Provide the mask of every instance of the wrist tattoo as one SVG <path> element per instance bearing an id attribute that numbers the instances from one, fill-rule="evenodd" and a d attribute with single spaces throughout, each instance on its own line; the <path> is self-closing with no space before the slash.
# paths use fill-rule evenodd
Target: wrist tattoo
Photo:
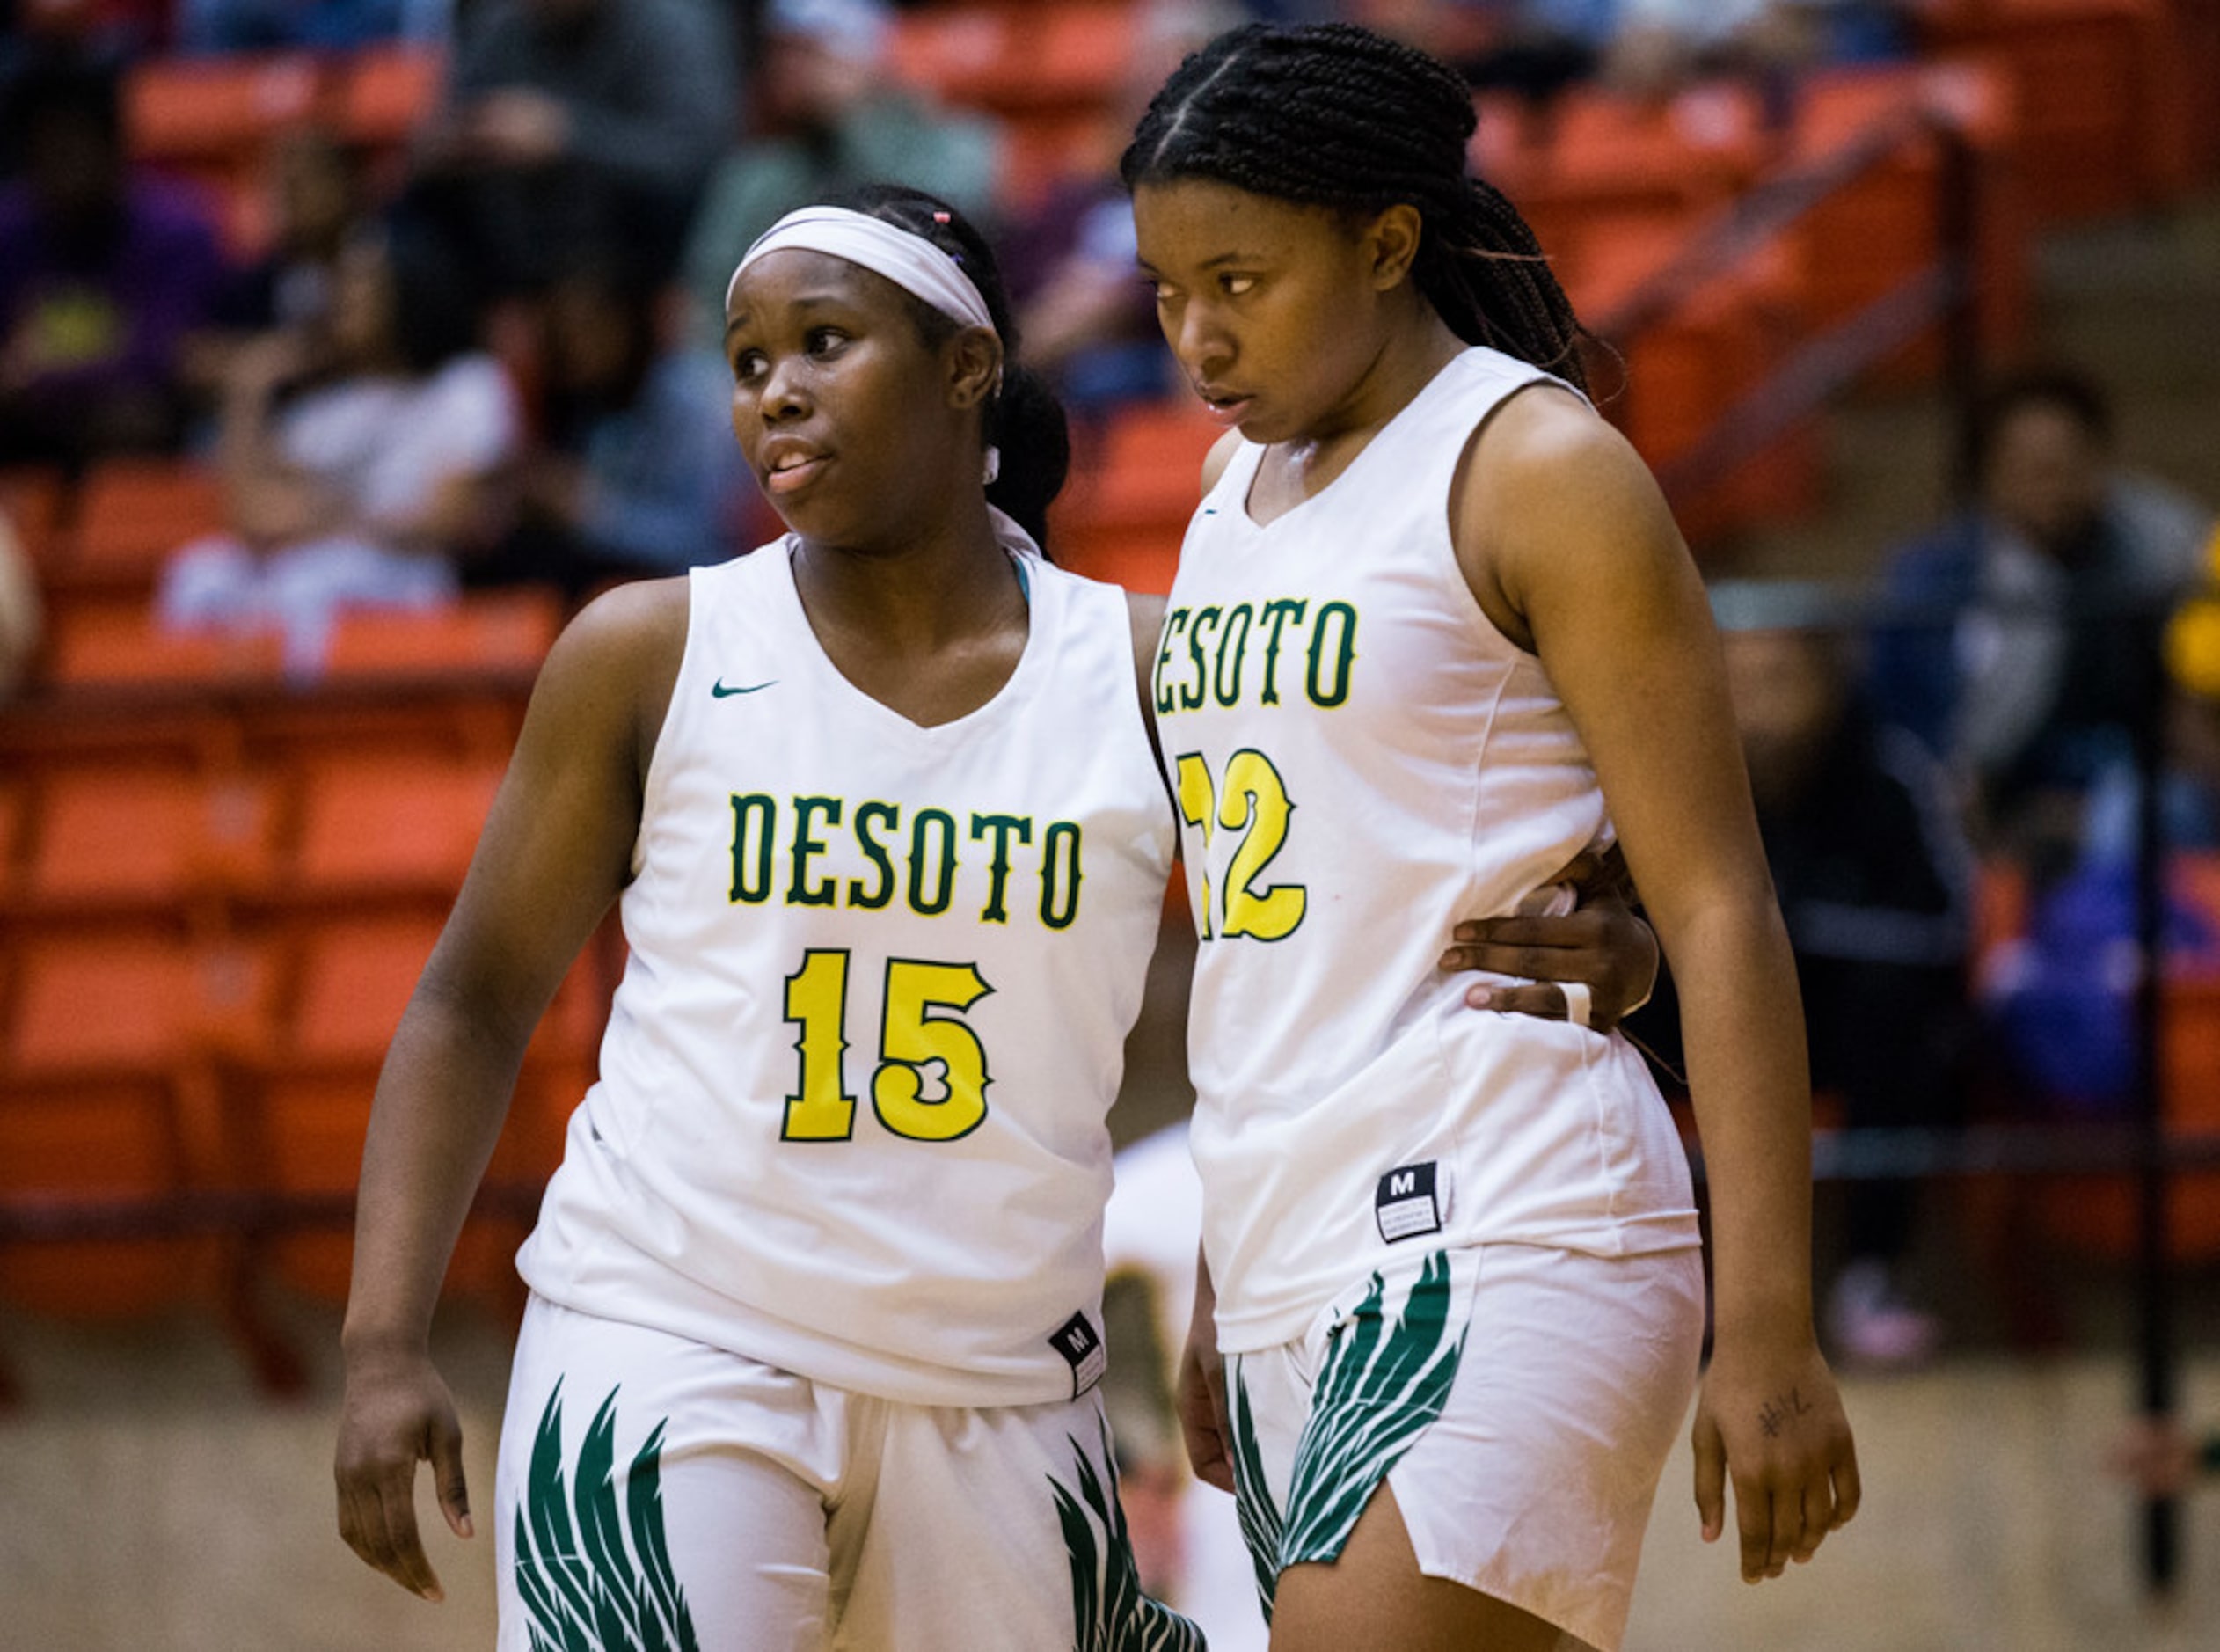
<path id="1" fill-rule="evenodd" d="M 1800 1398 L 1800 1387 L 1793 1387 L 1785 1397 L 1778 1397 L 1759 1407 L 1758 1419 L 1762 1430 L 1768 1438 L 1776 1437 L 1791 1421 L 1810 1414 L 1813 1407 Z"/>

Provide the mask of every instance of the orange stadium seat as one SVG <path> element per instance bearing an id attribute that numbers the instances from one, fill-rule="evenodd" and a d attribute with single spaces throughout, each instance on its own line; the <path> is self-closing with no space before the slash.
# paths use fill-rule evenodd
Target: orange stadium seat
<path id="1" fill-rule="evenodd" d="M 52 618 L 45 674 L 51 683 L 77 687 L 186 686 L 278 683 L 281 671 L 281 641 L 276 632 L 176 631 L 158 625 L 140 599 L 125 603 L 59 602 Z"/>
<path id="2" fill-rule="evenodd" d="M 561 598 L 549 590 L 519 589 L 470 596 L 448 607 L 426 610 L 360 610 L 341 615 L 333 628 L 325 660 L 326 679 L 343 680 L 359 676 L 432 675 L 453 672 L 536 672 L 561 629 L 564 614 Z"/>
<path id="3" fill-rule="evenodd" d="M 444 54 L 436 49 L 404 42 L 361 48 L 336 65 L 337 84 L 333 117 L 340 135 L 347 141 L 376 150 L 398 149 L 437 106 L 447 67 Z"/>
<path id="4" fill-rule="evenodd" d="M 299 837 L 291 871 L 293 895 L 319 902 L 403 901 L 444 909 L 458 889 L 507 761 L 493 754 L 457 757 L 403 749 L 343 751 L 303 759 Z"/>
<path id="5" fill-rule="evenodd" d="M 1018 215 L 1046 198 L 1057 185 L 1077 179 L 1092 179 L 1114 172 L 1120 148 L 1128 135 L 1125 122 L 1114 112 L 1085 108 L 1072 110 L 1055 109 L 1014 114 L 1007 121 L 998 160 L 996 191 L 1004 211 Z"/>
<path id="6" fill-rule="evenodd" d="M 168 555 L 194 538 L 223 529 L 227 519 L 222 482 L 210 468 L 188 461 L 165 458 L 114 457 L 99 461 L 88 471 L 80 486 L 78 510 L 61 572 L 70 582 L 150 588 Z"/>
<path id="7" fill-rule="evenodd" d="M 340 918 L 310 925 L 293 961 L 294 1005 L 288 1031 L 266 1067 L 259 1087 L 263 1185 L 281 1193 L 345 1195 L 355 1188 L 376 1074 L 391 1036 L 438 934 L 440 919 L 428 916 Z M 336 1299 L 346 1294 L 352 1239 L 347 1232 L 317 1231 L 283 1237 L 272 1248 L 275 1271 L 285 1282 L 310 1294 Z"/>
<path id="8" fill-rule="evenodd" d="M 1053 107 L 1107 109 L 1118 99 L 1137 37 L 1136 9 L 1124 0 L 1052 0 L 1041 4 L 986 4 L 906 11 L 897 21 L 887 57 L 892 73 L 948 102 L 1008 113 Z"/>
<path id="9" fill-rule="evenodd" d="M 318 106 L 323 85 L 317 60 L 306 53 L 284 52 L 210 57 L 157 57 L 137 62 L 127 73 L 124 92 L 127 139 L 135 158 L 220 183 L 251 178 L 258 172 L 272 142 L 282 132 L 311 118 Z"/>
<path id="10" fill-rule="evenodd" d="M 2200 123 L 2211 121 L 2212 82 L 2194 79 L 2196 30 L 2175 0 L 1981 0 L 1932 8 L 1921 26 L 1928 48 L 1944 55 L 1968 55 L 1996 63 L 2012 82 L 2020 127 L 2029 206 L 2041 218 L 2070 219 L 2150 208 L 2178 198 L 2194 181 Z"/>
<path id="11" fill-rule="evenodd" d="M 1121 586 L 1128 590 L 1159 595 L 1168 595 L 1177 569 L 1183 534 L 1179 529 L 1158 528 L 1105 531 L 1076 530 L 1069 539 L 1057 538 L 1052 551 L 1059 562 L 1083 576 Z"/>
<path id="12" fill-rule="evenodd" d="M 266 884 L 274 866 L 279 807 L 276 785 L 269 776 L 244 771 L 213 775 L 177 763 L 144 758 L 47 765 L 33 780 L 20 887 L 21 903 L 34 910 L 178 911 L 189 899 Z"/>
<path id="13" fill-rule="evenodd" d="M 1796 162 L 1816 162 L 1850 144 L 1880 123 L 1929 111 L 1961 129 L 1971 146 L 1977 195 L 1974 274 L 1984 346 L 1990 353 L 2007 354 L 2025 339 L 2033 308 L 2021 182 L 2025 162 L 2012 87 L 1998 70 L 1975 62 L 1958 62 L 1908 69 L 1849 70 L 1812 77 L 1800 103 L 1790 154 Z M 1933 261 L 1940 247 L 1940 161 L 1931 142 L 1912 143 L 1815 207 L 1790 229 L 1816 329 L 1843 321 Z M 1932 379 L 1939 357 L 1932 335 L 1881 365 L 1874 380 L 1899 385 Z"/>
<path id="14" fill-rule="evenodd" d="M 1483 126 L 1473 140 L 1474 163 L 1509 194 L 1548 252 L 1558 257 L 1590 222 L 1676 228 L 1730 201 L 1756 179 L 1767 154 L 1755 98 L 1742 87 L 1705 82 L 1661 106 L 1603 90 L 1572 90 L 1557 100 L 1548 122 L 1505 123 L 1499 109 L 1483 111 Z M 1493 177 L 1490 165 L 1510 175 Z"/>
<path id="15" fill-rule="evenodd" d="M 1054 552 L 1078 571 L 1141 589 L 1165 590 L 1185 528 L 1199 500 L 1201 466 L 1212 443 L 1224 432 L 1191 398 L 1122 409 L 1103 429 L 1077 442 L 1072 484 L 1058 502 L 1051 519 Z"/>
<path id="16" fill-rule="evenodd" d="M 43 576 L 61 549 L 63 511 L 67 498 L 67 484 L 59 470 L 43 466 L 18 466 L 0 470 L 0 517 L 12 529 L 26 557 Z"/>
<path id="17" fill-rule="evenodd" d="M 193 944 L 150 926 L 45 937 L 13 936 L 10 941 L 5 1036 L 0 1042 L 0 1203 L 64 1216 L 94 1210 L 126 1227 L 134 1215 L 156 1222 L 181 1194 L 230 1185 L 237 1166 L 236 1121 L 215 1064 L 223 1049 L 257 1043 L 273 978 L 263 959 L 232 947 Z M 145 1312 L 212 1289 L 224 1245 L 218 1236 L 170 1237 L 151 1224 L 141 1234 L 16 1244 L 0 1250 L 0 1296 L 41 1312 L 94 1317 Z"/>
<path id="18" fill-rule="evenodd" d="M 356 1184 L 375 1085 L 390 1041 L 438 936 L 442 920 L 429 915 L 334 918 L 310 926 L 297 954 L 296 998 L 290 1030 L 263 1076 L 261 1112 L 267 1184 L 282 1192 L 335 1195 L 352 1192 Z M 487 1170 L 489 1183 L 531 1191 L 544 1182 L 560 1158 L 563 1129 L 592 1074 L 592 1048 L 601 1023 L 590 966 L 574 969 L 529 1048 L 505 1127 Z M 517 1289 L 511 1259 L 529 1220 L 515 1211 L 472 1223 L 458 1246 L 449 1285 L 509 1299 Z M 346 1293 L 352 1239 L 340 1232 L 311 1232 L 284 1238 L 275 1246 L 276 1271 L 288 1284 L 309 1294 L 336 1299 Z"/>
<path id="19" fill-rule="evenodd" d="M 2161 998 L 2159 1056 L 2165 1125 L 2172 1133 L 2220 1134 L 2220 979 L 2169 979 Z M 2137 1193 L 2129 1176 L 2064 1179 L 2040 1188 L 2045 1226 L 2054 1238 L 2081 1251 L 2119 1260 L 2136 1253 Z M 2177 1261 L 2209 1261 L 2220 1255 L 2220 1172 L 2180 1172 L 2171 1180 L 2167 1210 L 2169 1250 Z"/>

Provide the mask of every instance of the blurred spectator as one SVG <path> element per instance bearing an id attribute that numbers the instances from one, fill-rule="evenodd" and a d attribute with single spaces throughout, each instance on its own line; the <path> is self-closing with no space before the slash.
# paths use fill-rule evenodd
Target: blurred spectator
<path id="1" fill-rule="evenodd" d="M 1910 735 L 1875 726 L 1859 700 L 1848 652 L 1857 618 L 1837 592 L 1800 581 L 1720 583 L 1712 594 L 1726 649 L 1729 687 L 1768 858 L 1797 962 L 1815 1091 L 1838 1100 L 1847 1128 L 1945 1127 L 1960 1122 L 1961 1056 L 1965 1042 L 1970 863 L 1940 766 Z M 1913 1235 L 1918 1182 L 1881 1181 L 1848 1184 L 1844 1262 L 1829 1294 L 1826 1327 L 1843 1356 L 1866 1365 L 1901 1365 L 1923 1359 L 1935 1349 L 1939 1325 L 1908 1297 L 1902 1268 Z"/>
<path id="2" fill-rule="evenodd" d="M 1983 961 L 1983 999 L 2014 1077 L 2053 1110 L 2073 1115 L 2121 1117 L 2133 1104 L 2138 1065 L 2136 998 L 2140 976 L 2138 859 L 2142 778 L 2125 760 L 2108 767 L 2091 792 L 2077 857 L 2070 866 L 2029 880 L 2026 928 Z M 2220 849 L 2220 535 L 2215 535 L 2209 586 L 2177 607 L 2165 632 L 2163 651 L 2168 680 L 2161 828 L 2169 861 L 2161 920 L 2167 976 L 2220 980 L 2220 900 L 2182 856 Z"/>
<path id="3" fill-rule="evenodd" d="M 520 443 L 515 395 L 500 365 L 474 348 L 474 318 L 465 281 L 436 241 L 418 232 L 359 236 L 342 258 L 328 325 L 311 333 L 271 333 L 237 353 L 225 392 L 219 450 L 233 515 L 232 530 L 186 545 L 164 569 L 156 600 L 161 619 L 179 628 L 281 629 L 288 671 L 308 676 L 319 668 L 332 618 L 349 606 L 435 606 L 450 599 L 458 586 L 452 555 L 491 540 L 490 502 Z"/>
<path id="4" fill-rule="evenodd" d="M 0 514 L 0 703 L 9 698 L 23 683 L 41 637 L 43 617 L 36 578 L 20 541 L 5 515 Z"/>
<path id="5" fill-rule="evenodd" d="M 559 259 L 588 248 L 638 258 L 660 274 L 673 267 L 704 182 L 734 128 L 734 56 L 728 20 L 705 0 L 476 0 L 463 11 L 446 99 L 417 145 L 413 196 L 439 223 L 495 297 L 544 288 Z"/>
<path id="6" fill-rule="evenodd" d="M 318 324 L 328 311 L 339 260 L 351 237 L 361 227 L 369 205 L 361 158 L 326 128 L 303 127 L 288 133 L 277 146 L 268 173 L 272 217 L 270 250 L 230 281 L 217 310 L 218 325 L 251 332 Z"/>
<path id="7" fill-rule="evenodd" d="M 770 0 L 762 25 L 760 68 L 752 79 L 755 133 L 727 154 L 715 171 L 689 234 L 683 268 L 697 340 L 721 349 L 725 293 L 734 269 L 752 242 L 784 212 L 865 182 L 899 183 L 932 193 L 971 216 L 991 217 L 999 143 L 997 128 L 983 117 L 935 110 L 883 77 L 881 64 L 891 11 L 882 0 Z"/>
<path id="8" fill-rule="evenodd" d="M 1436 54 L 1461 69 L 1476 91 L 1507 91 L 1537 104 L 1596 74 L 1615 37 L 1625 0 L 1362 0 L 1360 19 Z"/>
<path id="9" fill-rule="evenodd" d="M 1054 378 L 1070 413 L 1084 419 L 1131 400 L 1162 398 L 1179 387 L 1171 356 L 1164 347 L 1151 290 L 1136 278 L 1137 251 L 1131 204 L 1114 171 L 1114 157 L 1104 156 L 1096 165 L 1055 184 L 1036 206 L 1013 221 L 1001 238 L 1002 269 L 1016 305 L 1027 361 Z M 1141 20 L 1136 50 L 1123 77 L 1117 131 L 1121 144 L 1151 95 L 1182 59 L 1218 33 L 1247 21 L 1246 10 L 1235 0 L 1149 0 Z"/>
<path id="10" fill-rule="evenodd" d="M 328 315 L 340 259 L 350 239 L 365 226 L 368 205 L 361 158 L 325 128 L 310 126 L 288 132 L 277 147 L 267 177 L 271 200 L 271 245 L 263 257 L 230 274 L 216 304 L 210 325 L 189 340 L 186 374 L 202 397 L 219 395 L 233 352 L 252 336 L 276 330 L 295 331 L 321 326 Z"/>
<path id="11" fill-rule="evenodd" d="M 435 41 L 446 39 L 455 0 L 175 0 L 176 45 L 185 52 L 215 53 L 296 48 L 341 51 L 385 39 Z"/>
<path id="12" fill-rule="evenodd" d="M 465 569 L 466 577 L 487 582 L 533 580 L 559 584 L 574 598 L 608 580 L 675 573 L 734 555 L 743 509 L 754 493 L 730 425 L 731 376 L 720 355 L 686 345 L 668 318 L 675 307 L 661 289 L 620 265 L 604 261 L 582 266 L 558 279 L 543 309 L 546 442 L 521 467 L 521 510 L 516 527 L 493 557 Z"/>
<path id="13" fill-rule="evenodd" d="M 2196 578 L 2200 549 L 2211 529 L 2211 512 L 2165 485 L 2123 470 L 2115 460 L 2109 401 L 2095 381 L 2071 369 L 2033 369 L 1999 381 L 1983 398 L 1970 421 L 1960 467 L 1964 505 L 1955 516 L 1890 557 L 1884 575 L 1891 611 L 1873 640 L 1872 683 L 1879 713 L 1926 740 L 1974 789 L 1982 838 L 2040 868 L 2070 863 L 2078 852 L 2079 801 L 2108 764 L 2124 760 L 2133 729 L 2158 702 L 2153 682 L 2156 628 L 2166 607 Z"/>
<path id="14" fill-rule="evenodd" d="M 1607 55 L 1606 72 L 1615 84 L 1640 95 L 1668 96 L 1691 79 L 1705 75 L 1738 75 L 1776 86 L 1814 65 L 1899 58 L 1910 51 L 1912 18 L 1932 0 L 1618 0 L 1619 23 Z"/>
<path id="15" fill-rule="evenodd" d="M 1459 66 L 1478 91 L 1508 91 L 1541 104 L 1575 83 L 1599 77 L 1637 95 L 1665 99 L 1700 75 L 1734 74 L 1772 83 L 1811 65 L 1902 55 L 1909 48 L 1909 18 L 1931 0 L 1349 0 L 1355 19 L 1405 39 Z"/>
<path id="16" fill-rule="evenodd" d="M 78 64 L 54 62 L 30 72 L 13 90 L 6 124 L 22 169 L 20 181 L 0 188 L 0 463 L 48 459 L 77 467 L 102 452 L 167 450 L 179 439 L 184 403 L 179 357 L 186 336 L 209 318 L 226 273 L 215 228 L 194 195 L 127 164 L 114 73 Z"/>
<path id="17" fill-rule="evenodd" d="M 41 53 L 60 48 L 102 62 L 117 63 L 165 47 L 171 38 L 172 0 L 0 0 L 0 91 L 4 90 L 11 71 Z"/>

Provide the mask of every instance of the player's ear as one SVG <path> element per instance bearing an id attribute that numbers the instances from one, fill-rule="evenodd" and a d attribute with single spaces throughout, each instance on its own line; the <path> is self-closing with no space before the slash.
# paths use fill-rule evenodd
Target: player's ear
<path id="1" fill-rule="evenodd" d="M 1416 207 L 1400 201 L 1386 208 L 1365 223 L 1359 232 L 1366 268 L 1377 290 L 1385 291 L 1406 280 L 1419 252 L 1423 232 L 1423 218 Z"/>
<path id="2" fill-rule="evenodd" d="M 963 328 L 948 341 L 944 352 L 951 406 L 960 408 L 977 406 L 991 398 L 1001 379 L 1003 368 L 1002 343 L 990 330 L 982 327 Z"/>

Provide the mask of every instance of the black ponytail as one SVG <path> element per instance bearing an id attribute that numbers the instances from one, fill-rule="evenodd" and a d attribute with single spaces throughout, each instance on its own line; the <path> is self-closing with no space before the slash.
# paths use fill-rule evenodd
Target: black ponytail
<path id="1" fill-rule="evenodd" d="M 933 243 L 960 265 L 981 294 L 1004 347 L 1002 386 L 985 409 L 984 438 L 999 451 L 998 477 L 985 490 L 988 501 L 1008 515 L 1047 551 L 1047 511 L 1068 479 L 1070 454 L 1068 423 L 1063 405 L 1046 377 L 1019 362 L 1019 333 L 993 252 L 981 232 L 949 204 L 918 190 L 894 185 L 868 185 L 826 202 L 876 217 Z M 953 336 L 961 324 L 928 303 L 909 295 L 921 333 L 930 346 Z"/>
<path id="2" fill-rule="evenodd" d="M 1488 345 L 1587 388 L 1580 347 L 1586 334 L 1525 220 L 1498 189 L 1470 173 L 1466 156 L 1477 123 L 1468 85 L 1456 71 L 1424 53 L 1353 25 L 1249 26 L 1222 35 L 1182 62 L 1152 99 L 1120 163 L 1126 187 L 1200 178 L 1277 199 L 1368 216 L 1398 203 L 1417 208 L 1425 225 L 1412 278 L 1447 325 L 1465 342 Z"/>

